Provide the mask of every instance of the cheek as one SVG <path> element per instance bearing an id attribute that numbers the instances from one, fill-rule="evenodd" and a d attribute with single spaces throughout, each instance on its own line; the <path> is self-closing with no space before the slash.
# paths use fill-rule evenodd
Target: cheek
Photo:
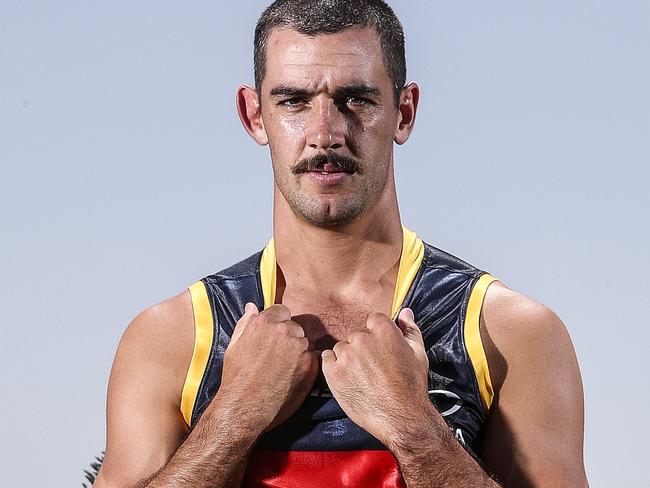
<path id="1" fill-rule="evenodd" d="M 266 131 L 276 137 L 283 137 L 283 135 L 290 135 L 294 136 L 305 129 L 305 118 L 296 113 L 293 114 L 284 112 L 273 107 L 264 111 L 262 116 Z"/>
<path id="2" fill-rule="evenodd" d="M 275 152 L 284 154 L 299 151 L 304 142 L 305 132 L 305 122 L 298 117 L 279 116 L 274 114 L 270 114 L 269 120 L 265 122 L 266 131 L 268 135 L 271 148 Z"/>
<path id="3" fill-rule="evenodd" d="M 280 133 L 290 141 L 294 141 L 303 138 L 305 133 L 305 122 L 303 117 L 293 116 L 288 116 L 284 115 L 277 118 L 276 124 Z"/>
<path id="4" fill-rule="evenodd" d="M 393 143 L 393 133 L 390 126 L 383 121 L 378 122 L 361 126 L 356 126 L 350 134 L 352 139 L 352 143 L 359 149 L 363 158 L 373 160 L 385 160 L 387 153 L 392 151 Z"/>
<path id="5" fill-rule="evenodd" d="M 368 113 L 363 113 L 359 114 L 351 120 L 349 125 L 352 129 L 352 133 L 360 140 L 372 142 L 375 145 L 381 145 L 384 141 L 391 140 L 391 145 L 394 134 L 393 118 L 391 114 L 385 113 L 384 109 Z"/>

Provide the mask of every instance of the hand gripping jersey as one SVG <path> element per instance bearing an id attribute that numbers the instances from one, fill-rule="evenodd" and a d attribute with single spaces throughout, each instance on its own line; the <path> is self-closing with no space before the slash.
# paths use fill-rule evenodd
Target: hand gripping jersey
<path id="1" fill-rule="evenodd" d="M 413 233 L 404 228 L 404 239 L 392 309 L 393 318 L 405 307 L 411 308 L 422 332 L 429 361 L 429 396 L 459 441 L 475 456 L 479 454 L 486 417 L 493 395 L 487 363 L 479 332 L 479 317 L 486 290 L 495 278 L 444 252 L 424 243 Z M 396 459 L 378 440 L 352 422 L 342 410 L 325 385 L 316 386 L 304 403 L 290 419 L 262 436 L 249 460 L 242 487 L 356 487 L 405 487 Z M 181 410 L 187 425 L 194 425 L 219 388 L 224 354 L 236 323 L 243 314 L 246 302 L 254 302 L 260 310 L 275 304 L 276 267 L 274 243 L 272 239 L 264 250 L 227 269 L 203 279 L 190 287 L 195 321 L 195 347 L 182 395 Z"/>

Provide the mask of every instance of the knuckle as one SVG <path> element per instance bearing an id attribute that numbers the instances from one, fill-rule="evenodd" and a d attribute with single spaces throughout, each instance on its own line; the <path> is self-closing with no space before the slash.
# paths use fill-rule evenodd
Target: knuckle
<path id="1" fill-rule="evenodd" d="M 309 341 L 306 337 L 302 336 L 304 337 L 296 337 L 296 342 L 298 345 L 301 351 L 307 351 L 309 347 Z"/>
<path id="2" fill-rule="evenodd" d="M 283 335 L 287 335 L 289 329 L 286 323 L 285 322 L 281 322 L 276 324 L 275 323 L 276 332 L 277 332 Z"/>
<path id="3" fill-rule="evenodd" d="M 272 310 L 274 315 L 283 318 L 280 320 L 287 320 L 291 315 L 289 309 L 286 305 L 280 304 L 275 304 L 268 308 L 270 309 L 268 310 Z"/>
<path id="4" fill-rule="evenodd" d="M 282 341 L 286 344 L 292 349 L 297 350 L 301 352 L 307 348 L 309 341 L 304 337 L 297 337 L 293 336 L 293 337 L 286 338 Z"/>
<path id="5" fill-rule="evenodd" d="M 349 334 L 348 341 L 351 342 L 359 343 L 363 343 L 367 342 L 370 338 L 370 333 L 366 330 L 357 330 Z"/>
<path id="6" fill-rule="evenodd" d="M 291 361 L 305 362 L 310 358 L 307 354 L 309 346 L 309 341 L 304 337 L 292 337 L 289 341 L 285 342 L 285 350 L 287 358 L 292 358 Z"/>
<path id="7" fill-rule="evenodd" d="M 286 321 L 288 322 L 286 323 L 290 325 L 290 330 L 292 334 L 293 335 L 297 337 L 303 337 L 305 336 L 305 332 L 302 326 L 296 322 L 292 321 Z"/>
<path id="8" fill-rule="evenodd" d="M 367 323 L 375 325 L 375 326 L 380 325 L 386 324 L 387 321 L 392 322 L 386 315 L 380 312 L 371 312 L 368 316 L 366 321 Z"/>
<path id="9" fill-rule="evenodd" d="M 294 336 L 299 337 L 301 336 L 300 332 L 302 329 L 300 326 L 292 322 L 281 322 L 276 325 L 276 329 L 284 336 L 288 336 L 292 337 Z"/>

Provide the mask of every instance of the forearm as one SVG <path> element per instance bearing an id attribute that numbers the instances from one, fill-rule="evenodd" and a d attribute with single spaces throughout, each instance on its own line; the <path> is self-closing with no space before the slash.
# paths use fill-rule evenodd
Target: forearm
<path id="1" fill-rule="evenodd" d="M 136 488 L 191 487 L 221 488 L 240 486 L 248 458 L 261 432 L 240 420 L 246 417 L 239 412 L 241 405 L 224 402 L 217 396 L 198 422 L 190 434 L 166 464 L 150 478 L 139 483 Z"/>
<path id="2" fill-rule="evenodd" d="M 405 481 L 409 488 L 496 488 L 501 486 L 488 475 L 477 462 L 460 444 L 453 435 L 444 421 L 432 405 L 431 410 L 425 413 L 423 420 L 419 422 L 413 422 L 396 436 L 390 447 L 398 462 Z"/>

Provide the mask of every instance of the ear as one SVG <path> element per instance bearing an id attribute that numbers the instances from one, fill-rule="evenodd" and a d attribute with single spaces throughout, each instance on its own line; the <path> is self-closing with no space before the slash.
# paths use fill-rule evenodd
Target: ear
<path id="1" fill-rule="evenodd" d="M 244 128 L 253 139 L 260 145 L 268 145 L 268 139 L 262 119 L 261 106 L 256 90 L 252 87 L 248 85 L 242 85 L 238 87 L 236 100 L 238 112 L 241 121 Z"/>
<path id="2" fill-rule="evenodd" d="M 414 127 L 420 95 L 420 89 L 416 82 L 411 82 L 402 91 L 400 98 L 398 122 L 396 129 L 394 140 L 397 144 L 402 145 L 407 141 Z"/>

